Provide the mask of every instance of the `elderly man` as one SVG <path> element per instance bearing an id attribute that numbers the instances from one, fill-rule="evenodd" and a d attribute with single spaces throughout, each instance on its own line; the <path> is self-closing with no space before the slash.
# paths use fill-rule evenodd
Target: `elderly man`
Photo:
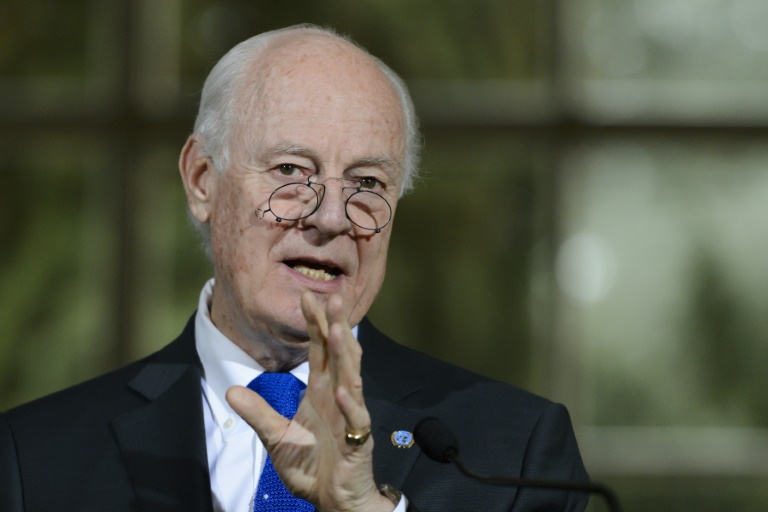
<path id="1" fill-rule="evenodd" d="M 4 511 L 183 511 L 310 510 L 334 511 L 583 510 L 587 497 L 578 493 L 478 484 L 424 456 L 412 440 L 413 427 L 422 417 L 439 416 L 460 436 L 466 463 L 490 474 L 579 481 L 587 480 L 565 408 L 541 398 L 437 361 L 391 342 L 364 318 L 382 284 L 398 198 L 410 187 L 418 161 L 419 138 L 411 102 L 403 83 L 389 68 L 349 41 L 321 28 L 302 26 L 262 34 L 236 46 L 215 66 L 205 85 L 195 129 L 182 150 L 179 166 L 191 216 L 207 239 L 215 276 L 203 289 L 198 310 L 177 340 L 148 358 L 78 386 L 9 411 L 0 418 L 0 508 Z"/>

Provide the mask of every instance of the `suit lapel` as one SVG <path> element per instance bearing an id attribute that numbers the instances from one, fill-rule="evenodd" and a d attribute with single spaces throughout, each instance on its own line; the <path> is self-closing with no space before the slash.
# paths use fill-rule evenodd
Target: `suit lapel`
<path id="1" fill-rule="evenodd" d="M 376 330 L 365 318 L 360 325 L 359 337 L 363 350 L 362 373 L 366 405 L 371 416 L 374 442 L 374 475 L 378 483 L 387 483 L 397 488 L 401 489 L 415 462 L 420 454 L 420 450 L 415 444 L 408 448 L 396 446 L 392 441 L 392 433 L 402 430 L 412 432 L 415 425 L 421 418 L 421 411 L 403 407 L 398 402 L 419 392 L 423 386 L 417 375 L 392 374 L 393 363 L 397 362 L 397 351 L 402 348 Z"/>
<path id="2" fill-rule="evenodd" d="M 151 358 L 140 372 L 127 386 L 145 398 L 147 403 L 115 419 L 112 425 L 138 500 L 139 508 L 142 512 L 168 512 L 182 510 L 186 512 L 210 512 L 212 508 L 202 405 L 200 364 L 194 346 L 193 322 L 189 323 L 180 338 Z"/>
<path id="3" fill-rule="evenodd" d="M 416 413 L 376 398 L 366 398 L 366 404 L 372 419 L 372 434 L 374 441 L 374 475 L 377 482 L 390 484 L 396 488 L 401 489 L 420 452 L 415 444 L 408 448 L 397 447 L 392 441 L 392 434 L 396 431 L 404 430 L 412 433 L 413 427 L 420 418 Z"/>

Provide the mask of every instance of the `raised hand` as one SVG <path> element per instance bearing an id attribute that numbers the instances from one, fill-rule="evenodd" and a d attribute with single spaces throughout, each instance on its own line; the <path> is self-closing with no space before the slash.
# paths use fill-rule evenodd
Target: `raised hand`
<path id="1" fill-rule="evenodd" d="M 227 392 L 227 400 L 237 413 L 252 426 L 263 442 L 282 481 L 293 494 L 313 503 L 319 511 L 393 511 L 394 504 L 379 493 L 373 478 L 372 462 L 373 440 L 370 436 L 370 417 L 364 403 L 360 365 L 362 351 L 344 316 L 341 297 L 333 295 L 328 300 L 324 311 L 310 291 L 302 294 L 301 303 L 310 337 L 309 352 L 310 371 L 306 393 L 292 421 L 275 412 L 258 394 L 237 385 Z"/>

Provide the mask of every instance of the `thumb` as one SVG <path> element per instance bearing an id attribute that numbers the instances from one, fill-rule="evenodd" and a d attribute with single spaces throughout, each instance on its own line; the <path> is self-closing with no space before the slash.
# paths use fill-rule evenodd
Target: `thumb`
<path id="1" fill-rule="evenodd" d="M 291 422 L 276 411 L 257 393 L 245 387 L 239 386 L 231 386 L 226 393 L 226 400 L 235 411 L 239 415 L 252 427 L 267 449 L 271 449 L 282 437 Z"/>

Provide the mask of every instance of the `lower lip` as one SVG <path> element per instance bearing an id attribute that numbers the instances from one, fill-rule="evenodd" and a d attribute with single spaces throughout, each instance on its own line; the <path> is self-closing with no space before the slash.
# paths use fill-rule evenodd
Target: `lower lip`
<path id="1" fill-rule="evenodd" d="M 344 276 L 340 275 L 334 279 L 326 281 L 314 279 L 300 272 L 285 264 L 283 264 L 283 268 L 285 268 L 291 276 L 299 281 L 303 287 L 315 291 L 329 293 L 338 291 L 341 287 Z"/>

